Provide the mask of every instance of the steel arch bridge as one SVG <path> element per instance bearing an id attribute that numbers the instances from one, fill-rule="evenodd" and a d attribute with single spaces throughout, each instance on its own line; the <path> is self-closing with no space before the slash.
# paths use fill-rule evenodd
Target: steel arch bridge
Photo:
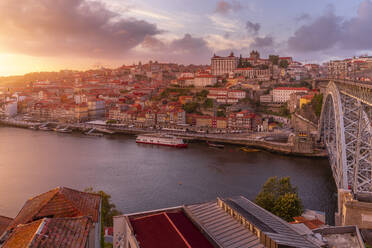
<path id="1" fill-rule="evenodd" d="M 354 195 L 362 193 L 372 193 L 372 125 L 372 84 L 346 81 L 329 81 L 328 85 L 324 94 L 322 111 L 319 126 L 320 137 L 324 144 L 328 153 L 334 179 L 338 189 L 351 190 Z"/>

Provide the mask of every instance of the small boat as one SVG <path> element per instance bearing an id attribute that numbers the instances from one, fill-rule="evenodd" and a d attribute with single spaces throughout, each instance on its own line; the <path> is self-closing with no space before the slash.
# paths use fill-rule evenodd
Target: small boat
<path id="1" fill-rule="evenodd" d="M 31 125 L 33 126 L 29 126 L 28 128 L 34 130 L 38 130 L 39 129 L 37 125 Z"/>
<path id="2" fill-rule="evenodd" d="M 52 129 L 46 126 L 41 126 L 43 127 L 39 127 L 40 130 L 45 131 L 52 131 Z"/>
<path id="3" fill-rule="evenodd" d="M 208 141 L 205 143 L 207 143 L 209 147 L 218 148 L 224 148 L 225 146 L 221 144 L 213 143 Z"/>
<path id="4" fill-rule="evenodd" d="M 183 139 L 173 136 L 165 134 L 142 134 L 144 135 L 139 135 L 136 139 L 136 143 L 149 144 L 167 146 L 181 148 L 185 148 L 189 145 L 183 141 Z"/>
<path id="5" fill-rule="evenodd" d="M 249 148 L 245 147 L 243 147 L 239 149 L 243 150 L 241 151 L 248 152 L 260 152 L 260 150 L 258 149 Z"/>
<path id="6" fill-rule="evenodd" d="M 67 127 L 63 128 L 59 128 L 55 130 L 56 132 L 65 133 L 72 133 L 72 130 Z"/>

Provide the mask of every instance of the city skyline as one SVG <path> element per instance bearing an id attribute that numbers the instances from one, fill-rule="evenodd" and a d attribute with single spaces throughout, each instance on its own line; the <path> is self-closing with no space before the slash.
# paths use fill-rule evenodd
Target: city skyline
<path id="1" fill-rule="evenodd" d="M 223 0 L 198 3 L 191 1 L 186 8 L 183 1 L 159 1 L 155 4 L 149 0 L 134 1 L 112 0 L 89 1 L 89 0 L 46 1 L 22 0 L 21 4 L 6 0 L 0 3 L 0 11 L 3 21 L 0 25 L 0 76 L 20 74 L 35 71 L 47 71 L 65 69 L 88 69 L 94 66 L 107 66 L 111 67 L 140 61 L 155 60 L 188 64 L 207 64 L 214 52 L 226 56 L 230 51 L 247 55 L 251 49 L 259 49 L 262 55 L 275 54 L 292 56 L 297 60 L 305 62 L 321 62 L 332 59 L 368 53 L 371 49 L 368 25 L 372 19 L 372 4 L 371 0 L 355 1 L 319 1 L 308 3 L 293 1 L 278 2 L 272 1 L 253 1 Z M 358 42 L 352 37 L 359 37 Z"/>

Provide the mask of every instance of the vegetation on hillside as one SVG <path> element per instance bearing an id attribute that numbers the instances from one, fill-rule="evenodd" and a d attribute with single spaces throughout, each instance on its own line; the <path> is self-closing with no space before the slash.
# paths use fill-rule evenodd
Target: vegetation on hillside
<path id="1" fill-rule="evenodd" d="M 312 121 L 315 124 L 317 124 L 319 120 L 321 113 L 323 102 L 323 95 L 321 94 L 316 94 L 310 103 L 306 104 L 305 103 L 299 111 L 299 114 L 308 120 Z"/>

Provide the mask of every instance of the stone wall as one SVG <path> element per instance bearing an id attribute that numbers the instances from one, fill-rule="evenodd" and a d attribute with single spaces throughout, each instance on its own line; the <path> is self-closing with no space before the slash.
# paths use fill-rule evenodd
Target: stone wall
<path id="1" fill-rule="evenodd" d="M 309 120 L 308 120 L 301 116 L 296 114 L 292 114 L 291 120 L 291 124 L 293 128 L 297 131 L 301 132 L 305 132 L 309 133 L 311 132 L 318 131 L 318 126 Z"/>
<path id="2" fill-rule="evenodd" d="M 355 225 L 359 227 L 357 228 L 364 229 L 372 229 L 372 202 L 362 202 L 354 199 L 350 191 L 340 189 L 338 193 L 338 199 L 339 197 L 338 204 L 339 204 L 338 208 L 338 212 L 336 215 L 336 221 L 337 219 L 336 225 L 346 226 Z"/>

